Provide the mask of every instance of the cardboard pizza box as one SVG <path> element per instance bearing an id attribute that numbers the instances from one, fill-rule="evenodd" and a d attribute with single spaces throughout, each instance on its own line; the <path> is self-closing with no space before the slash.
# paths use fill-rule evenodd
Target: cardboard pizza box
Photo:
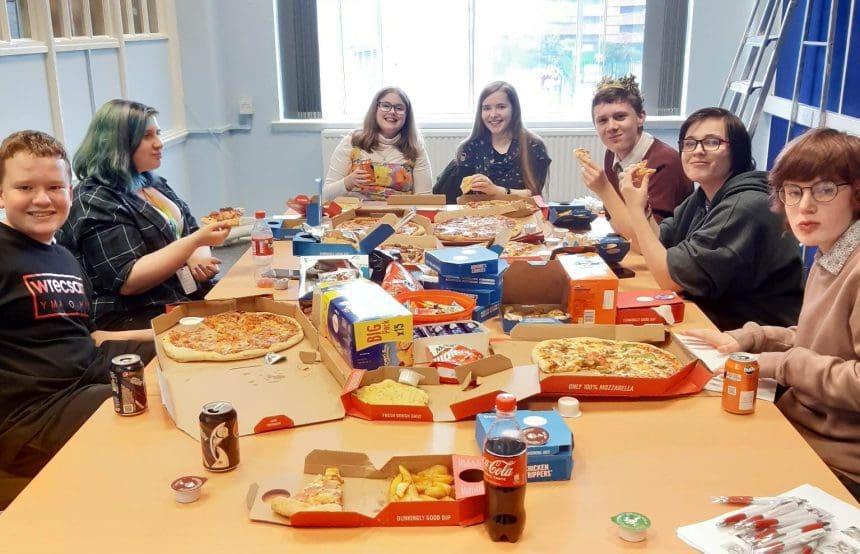
<path id="1" fill-rule="evenodd" d="M 381 218 L 389 214 L 395 215 L 398 219 L 401 218 L 411 211 L 409 208 L 382 205 L 378 206 L 374 205 L 368 205 L 353 210 L 348 214 L 341 214 L 342 218 L 336 218 L 332 219 L 333 229 L 345 221 L 354 217 L 368 217 Z M 433 226 L 431 220 L 426 217 L 416 213 L 410 220 L 410 223 L 418 225 L 424 229 L 426 235 L 433 236 Z"/>
<path id="2" fill-rule="evenodd" d="M 235 299 L 191 302 L 183 304 L 152 320 L 152 327 L 156 335 L 155 345 L 158 359 L 157 374 L 163 404 L 178 427 L 194 438 L 199 439 L 199 416 L 202 406 L 208 402 L 221 400 L 230 402 L 237 411 L 240 436 L 343 418 L 345 413 L 339 398 L 348 370 L 331 344 L 319 343 L 316 331 L 305 315 L 293 303 L 280 303 L 264 297 L 256 296 Z M 160 337 L 186 316 L 206 316 L 231 310 L 272 312 L 296 318 L 305 333 L 301 343 L 281 352 L 287 358 L 273 365 L 265 365 L 262 356 L 246 360 L 218 362 L 178 362 L 165 354 Z"/>
<path id="3" fill-rule="evenodd" d="M 250 520 L 297 527 L 437 526 L 469 526 L 483 521 L 486 500 L 483 479 L 483 461 L 481 457 L 450 454 L 398 456 L 390 459 L 381 467 L 377 468 L 365 453 L 325 450 L 315 450 L 306 455 L 303 475 L 273 477 L 251 485 L 246 498 Z M 277 495 L 296 494 L 317 475 L 322 475 L 328 467 L 337 467 L 343 479 L 343 512 L 299 512 L 290 518 L 284 517 L 272 511 L 269 502 Z M 446 465 L 454 478 L 454 501 L 389 502 L 388 489 L 392 479 L 398 474 L 401 464 L 413 474 L 437 464 Z"/>
<path id="4" fill-rule="evenodd" d="M 504 215 L 513 219 L 522 225 L 520 233 L 512 239 L 531 242 L 538 242 L 542 241 L 544 237 L 543 230 L 543 221 L 539 212 L 531 213 L 510 213 L 510 208 L 503 206 L 491 206 L 480 208 L 468 208 L 456 209 L 456 206 L 445 212 L 437 214 L 434 220 L 434 224 L 461 217 L 470 216 Z"/>
<path id="5" fill-rule="evenodd" d="M 638 290 L 618 292 L 616 323 L 644 324 L 649 323 L 656 323 L 672 325 L 683 321 L 685 306 L 683 299 L 675 292 L 667 290 Z"/>
<path id="6" fill-rule="evenodd" d="M 403 205 L 420 207 L 425 206 L 442 206 L 446 205 L 446 196 L 443 194 L 394 194 L 387 197 L 386 201 L 388 205 L 397 206 L 403 206 Z"/>
<path id="7" fill-rule="evenodd" d="M 354 371 L 347 380 L 342 391 L 342 400 L 347 414 L 369 420 L 390 420 L 415 422 L 438 421 L 458 421 L 493 409 L 496 396 L 501 392 L 513 393 L 519 400 L 538 394 L 541 390 L 535 365 L 513 368 L 509 359 L 502 356 L 492 356 L 455 368 L 454 372 L 458 385 L 440 383 L 439 373 L 436 368 L 418 367 L 407 368 L 423 376 L 418 387 L 429 395 L 429 404 L 425 406 L 372 405 L 362 402 L 352 393 L 360 387 L 390 379 L 397 382 L 403 367 L 384 367 L 374 371 Z"/>
<path id="8" fill-rule="evenodd" d="M 394 225 L 399 218 L 392 214 L 387 214 L 379 220 L 376 226 L 370 229 L 367 234 L 357 245 L 338 243 L 320 243 L 312 236 L 307 233 L 298 233 L 293 238 L 292 252 L 294 256 L 311 256 L 333 254 L 367 254 L 395 232 Z M 340 223 L 356 217 L 356 209 L 341 214 L 332 219 L 333 227 Z"/>
<path id="9" fill-rule="evenodd" d="M 543 218 L 547 219 L 549 207 L 540 194 L 529 197 L 524 197 L 512 194 L 510 195 L 505 194 L 501 195 L 489 195 L 477 193 L 471 193 L 459 196 L 457 199 L 457 205 L 468 205 L 472 202 L 479 202 L 487 200 L 503 200 L 513 202 L 522 201 L 530 206 L 529 212 L 540 211 Z"/>
<path id="10" fill-rule="evenodd" d="M 490 342 L 493 353 L 507 357 L 513 365 L 533 364 L 531 355 L 533 347 L 542 340 L 570 337 L 590 337 L 651 343 L 677 356 L 685 366 L 680 371 L 671 377 L 660 379 L 581 375 L 570 373 L 540 373 L 541 394 L 608 397 L 653 397 L 678 396 L 699 392 L 713 375 L 702 362 L 696 358 L 670 333 L 667 340 L 665 327 L 661 325 L 545 325 L 522 324 L 513 328 L 510 340 L 502 339 Z"/>
<path id="11" fill-rule="evenodd" d="M 425 252 L 437 249 L 442 248 L 442 244 L 438 240 L 432 233 L 422 236 L 418 236 L 395 234 L 389 237 L 379 246 L 375 248 L 382 251 L 386 246 L 400 244 L 400 245 L 413 246 L 420 248 Z"/>
<path id="12" fill-rule="evenodd" d="M 569 291 L 568 310 L 572 322 L 584 323 L 611 324 L 615 323 L 616 313 L 616 301 L 619 283 L 618 277 L 600 256 L 593 252 L 588 252 L 561 256 L 557 258 L 567 275 L 569 282 Z"/>

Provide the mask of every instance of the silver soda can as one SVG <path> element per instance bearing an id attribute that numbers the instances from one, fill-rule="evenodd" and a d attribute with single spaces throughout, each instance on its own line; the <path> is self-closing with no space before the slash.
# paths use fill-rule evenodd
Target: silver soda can
<path id="1" fill-rule="evenodd" d="M 115 412 L 123 416 L 132 416 L 142 414 L 147 409 L 147 399 L 144 375 L 144 365 L 139 355 L 135 354 L 122 354 L 114 357 L 111 362 L 110 379 Z"/>
<path id="2" fill-rule="evenodd" d="M 232 470 L 238 466 L 240 459 L 239 453 L 237 412 L 229 402 L 223 401 L 217 401 L 204 404 L 199 417 L 204 468 L 214 472 L 224 472 Z"/>

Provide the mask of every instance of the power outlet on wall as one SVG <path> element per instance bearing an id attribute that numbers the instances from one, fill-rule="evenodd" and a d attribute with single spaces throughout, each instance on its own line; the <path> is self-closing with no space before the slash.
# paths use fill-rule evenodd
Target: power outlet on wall
<path id="1" fill-rule="evenodd" d="M 254 115 L 254 108 L 252 99 L 249 97 L 241 97 L 239 100 L 239 115 Z"/>

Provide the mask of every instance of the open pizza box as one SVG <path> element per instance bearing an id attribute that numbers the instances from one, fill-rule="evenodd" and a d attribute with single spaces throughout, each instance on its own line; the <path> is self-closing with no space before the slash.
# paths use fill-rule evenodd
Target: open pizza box
<path id="1" fill-rule="evenodd" d="M 487 206 L 489 207 L 454 209 L 438 214 L 434 220 L 434 224 L 461 217 L 472 216 L 504 215 L 518 222 L 521 226 L 520 233 L 511 239 L 525 242 L 540 242 L 544 239 L 543 226 L 543 220 L 538 212 L 533 213 L 529 210 L 511 211 L 510 207 L 504 206 Z"/>
<path id="2" fill-rule="evenodd" d="M 366 235 L 357 244 L 351 243 L 320 242 L 314 237 L 307 233 L 300 233 L 293 237 L 292 254 L 296 256 L 313 256 L 335 254 L 367 254 L 395 232 L 394 226 L 398 219 L 398 217 L 390 213 L 379 219 L 375 226 L 369 229 Z M 341 214 L 332 219 L 334 227 L 355 217 L 355 209 Z"/>
<path id="3" fill-rule="evenodd" d="M 343 222 L 354 217 L 364 217 L 381 218 L 389 214 L 394 214 L 397 218 L 401 218 L 411 211 L 411 208 L 380 205 L 382 206 L 364 206 L 349 213 L 353 214 L 350 218 L 348 214 L 341 214 L 344 219 L 332 219 L 334 229 Z M 430 219 L 417 213 L 408 221 L 423 228 L 426 235 L 433 235 L 433 227 Z"/>
<path id="4" fill-rule="evenodd" d="M 462 194 L 457 199 L 457 204 L 464 207 L 479 208 L 492 206 L 497 207 L 501 207 L 505 209 L 505 215 L 516 218 L 523 217 L 542 210 L 535 197 L 525 197 L 511 194 L 495 195 L 491 195 L 476 193 Z M 507 207 L 504 203 L 508 203 Z"/>
<path id="5" fill-rule="evenodd" d="M 432 233 L 422 236 L 403 235 L 397 234 L 388 237 L 381 245 L 376 248 L 378 250 L 384 250 L 386 246 L 396 246 L 394 245 L 415 247 L 421 250 L 422 254 L 420 264 L 424 263 L 423 252 L 444 248 L 441 243 Z M 417 265 L 401 260 L 404 265 L 410 266 Z"/>
<path id="6" fill-rule="evenodd" d="M 485 515 L 485 490 L 483 480 L 483 459 L 479 456 L 466 456 L 453 454 L 397 456 L 390 459 L 381 467 L 376 468 L 366 453 L 325 450 L 315 450 L 306 455 L 303 475 L 268 479 L 251 485 L 246 499 L 251 520 L 298 527 L 435 526 L 466 526 L 483 522 Z M 270 506 L 271 499 L 277 496 L 296 496 L 315 476 L 324 474 L 326 468 L 337 467 L 343 479 L 343 512 L 298 512 L 289 518 L 275 513 Z M 414 474 L 436 464 L 445 465 L 453 476 L 454 501 L 408 501 L 389 502 L 389 485 L 398 472 L 401 465 Z"/>
<path id="7" fill-rule="evenodd" d="M 157 374 L 163 404 L 178 427 L 194 438 L 199 438 L 199 414 L 203 405 L 212 401 L 229 401 L 238 413 L 239 435 L 245 435 L 344 418 L 345 412 L 339 398 L 348 370 L 332 346 L 318 341 L 316 330 L 295 304 L 279 303 L 262 296 L 185 303 L 152 320 L 158 359 Z M 166 355 L 161 340 L 163 334 L 178 324 L 180 319 L 187 316 L 204 317 L 229 310 L 272 312 L 296 318 L 305 333 L 302 342 L 281 352 L 287 358 L 273 365 L 266 365 L 261 356 L 245 360 L 217 362 L 179 362 Z"/>
<path id="8" fill-rule="evenodd" d="M 501 392 L 513 394 L 519 400 L 536 395 L 540 392 L 537 367 L 528 362 L 528 366 L 513 368 L 509 359 L 502 356 L 491 356 L 472 363 L 459 366 L 453 370 L 458 384 L 445 384 L 440 382 L 438 369 L 430 367 L 409 367 L 423 377 L 418 386 L 429 395 L 429 406 L 373 405 L 361 401 L 352 393 L 360 387 L 390 379 L 397 382 L 403 367 L 383 367 L 373 371 L 354 370 L 349 377 L 342 391 L 342 400 L 347 414 L 369 420 L 426 421 L 456 421 L 471 417 L 479 413 L 493 410 L 496 396 Z"/>
<path id="9" fill-rule="evenodd" d="M 700 391 L 713 375 L 702 362 L 690 354 L 677 338 L 670 333 L 667 340 L 665 326 L 652 324 L 644 325 L 582 325 L 560 324 L 556 325 L 520 324 L 512 329 L 511 338 L 490 342 L 493 353 L 506 356 L 515 367 L 533 363 L 531 355 L 533 347 L 542 340 L 571 337 L 589 337 L 650 343 L 677 356 L 685 366 L 669 378 L 638 378 L 579 375 L 571 373 L 540 374 L 541 394 L 610 397 L 668 397 L 692 394 Z"/>

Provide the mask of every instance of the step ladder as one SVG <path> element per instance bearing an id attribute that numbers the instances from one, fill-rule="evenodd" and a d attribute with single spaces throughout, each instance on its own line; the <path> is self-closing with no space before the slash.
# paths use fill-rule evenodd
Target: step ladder
<path id="1" fill-rule="evenodd" d="M 755 0 L 742 40 L 736 54 L 720 99 L 719 106 L 729 110 L 738 116 L 745 124 L 750 135 L 754 135 L 776 68 L 779 50 L 785 38 L 784 32 L 796 9 L 799 0 Z M 782 15 L 779 27 L 774 29 L 775 22 Z M 750 105 L 750 97 L 756 93 L 755 103 Z M 807 0 L 807 14 L 812 1 Z"/>

